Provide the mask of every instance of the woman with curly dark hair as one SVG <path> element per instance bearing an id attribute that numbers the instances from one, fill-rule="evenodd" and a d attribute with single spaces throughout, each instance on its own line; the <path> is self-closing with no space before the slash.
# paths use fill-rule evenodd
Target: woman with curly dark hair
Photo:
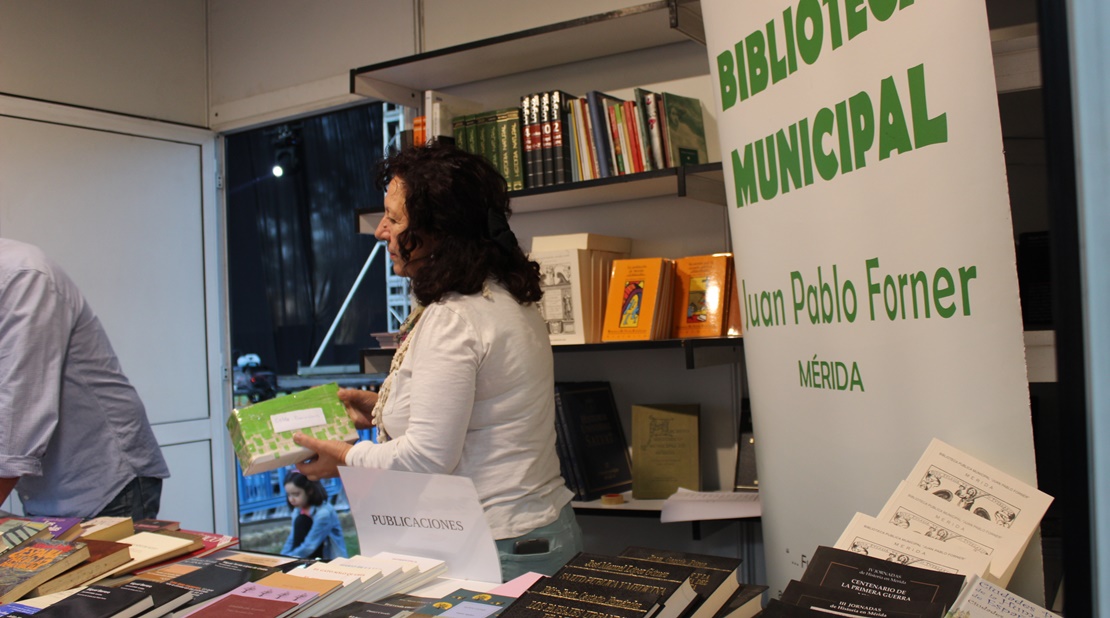
<path id="1" fill-rule="evenodd" d="M 539 266 L 526 258 L 508 224 L 510 209 L 505 180 L 485 159 L 445 143 L 434 142 L 401 152 L 382 163 L 378 177 L 379 186 L 386 188 L 385 213 L 374 235 L 387 243 L 395 273 L 409 278 L 416 305 L 405 323 L 389 374 L 378 393 L 341 388 L 340 396 L 358 427 L 377 426 L 380 442 L 351 444 L 297 435 L 297 442 L 319 454 L 317 459 L 297 467 L 311 478 L 338 475 L 338 464 L 465 476 L 473 481 L 498 548 L 505 581 L 527 571 L 552 573 L 583 547 L 570 502 L 572 495 L 560 475 L 555 447 L 553 365 L 547 328 L 536 305 L 541 298 Z"/>

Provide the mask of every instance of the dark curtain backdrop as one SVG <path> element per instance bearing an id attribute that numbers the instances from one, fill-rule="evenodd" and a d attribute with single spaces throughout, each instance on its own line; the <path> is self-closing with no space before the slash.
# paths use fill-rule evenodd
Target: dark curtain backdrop
<path id="1" fill-rule="evenodd" d="M 257 353 L 263 364 L 284 375 L 295 373 L 299 365 L 309 365 L 376 241 L 372 235 L 357 233 L 357 210 L 368 209 L 383 210 L 383 195 L 374 186 L 373 172 L 382 155 L 382 105 L 372 104 L 228 136 L 226 140 L 227 227 L 232 363 L 240 354 Z M 355 365 L 361 349 L 375 346 L 371 333 L 386 330 L 383 252 L 379 252 L 317 365 Z M 292 153 L 297 161 L 280 179 L 271 172 L 279 152 Z"/>

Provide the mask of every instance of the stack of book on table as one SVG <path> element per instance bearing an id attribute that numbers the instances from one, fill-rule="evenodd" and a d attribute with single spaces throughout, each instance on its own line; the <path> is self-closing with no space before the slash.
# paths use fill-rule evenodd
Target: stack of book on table
<path id="1" fill-rule="evenodd" d="M 876 518 L 857 512 L 833 547 L 818 547 L 800 580 L 790 582 L 779 599 L 769 603 L 762 616 L 825 616 L 831 613 L 854 616 L 894 615 L 927 618 L 981 618 L 1004 616 L 1050 617 L 1056 615 L 1005 589 L 1051 501 L 1052 497 L 992 466 L 935 438 L 907 477 L 901 483 Z"/>

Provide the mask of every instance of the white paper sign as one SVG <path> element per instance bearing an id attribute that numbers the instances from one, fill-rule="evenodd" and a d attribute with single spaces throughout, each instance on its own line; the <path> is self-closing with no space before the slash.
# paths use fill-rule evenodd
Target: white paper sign
<path id="1" fill-rule="evenodd" d="M 934 437 L 992 462 L 1028 484 L 1036 480 L 1014 248 L 989 31 L 984 3 L 961 0 L 839 2 L 814 0 L 702 1 L 713 99 L 705 102 L 719 129 L 733 248 L 744 323 L 745 356 L 755 432 L 759 437 L 758 463 L 768 577 L 773 594 L 799 575 L 817 546 L 832 544 L 854 512 L 879 513 L 891 491 Z"/>
<path id="2" fill-rule="evenodd" d="M 447 563 L 449 577 L 490 582 L 501 582 L 500 564 L 495 544 L 472 481 L 466 477 L 350 467 L 339 467 L 340 473 L 356 528 L 361 552 L 368 555 L 383 551 L 441 559 Z"/>
<path id="3" fill-rule="evenodd" d="M 271 415 L 271 423 L 275 433 L 290 431 L 294 431 L 315 426 L 326 425 L 327 421 L 322 408 L 316 407 Z"/>

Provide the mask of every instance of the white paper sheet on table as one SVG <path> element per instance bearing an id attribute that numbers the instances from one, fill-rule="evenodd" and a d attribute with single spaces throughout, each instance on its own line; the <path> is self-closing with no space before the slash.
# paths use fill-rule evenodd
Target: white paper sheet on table
<path id="1" fill-rule="evenodd" d="M 664 523 L 688 521 L 761 517 L 761 504 L 758 492 L 698 492 L 680 488 L 677 492 L 665 500 L 661 510 L 660 521 Z"/>

